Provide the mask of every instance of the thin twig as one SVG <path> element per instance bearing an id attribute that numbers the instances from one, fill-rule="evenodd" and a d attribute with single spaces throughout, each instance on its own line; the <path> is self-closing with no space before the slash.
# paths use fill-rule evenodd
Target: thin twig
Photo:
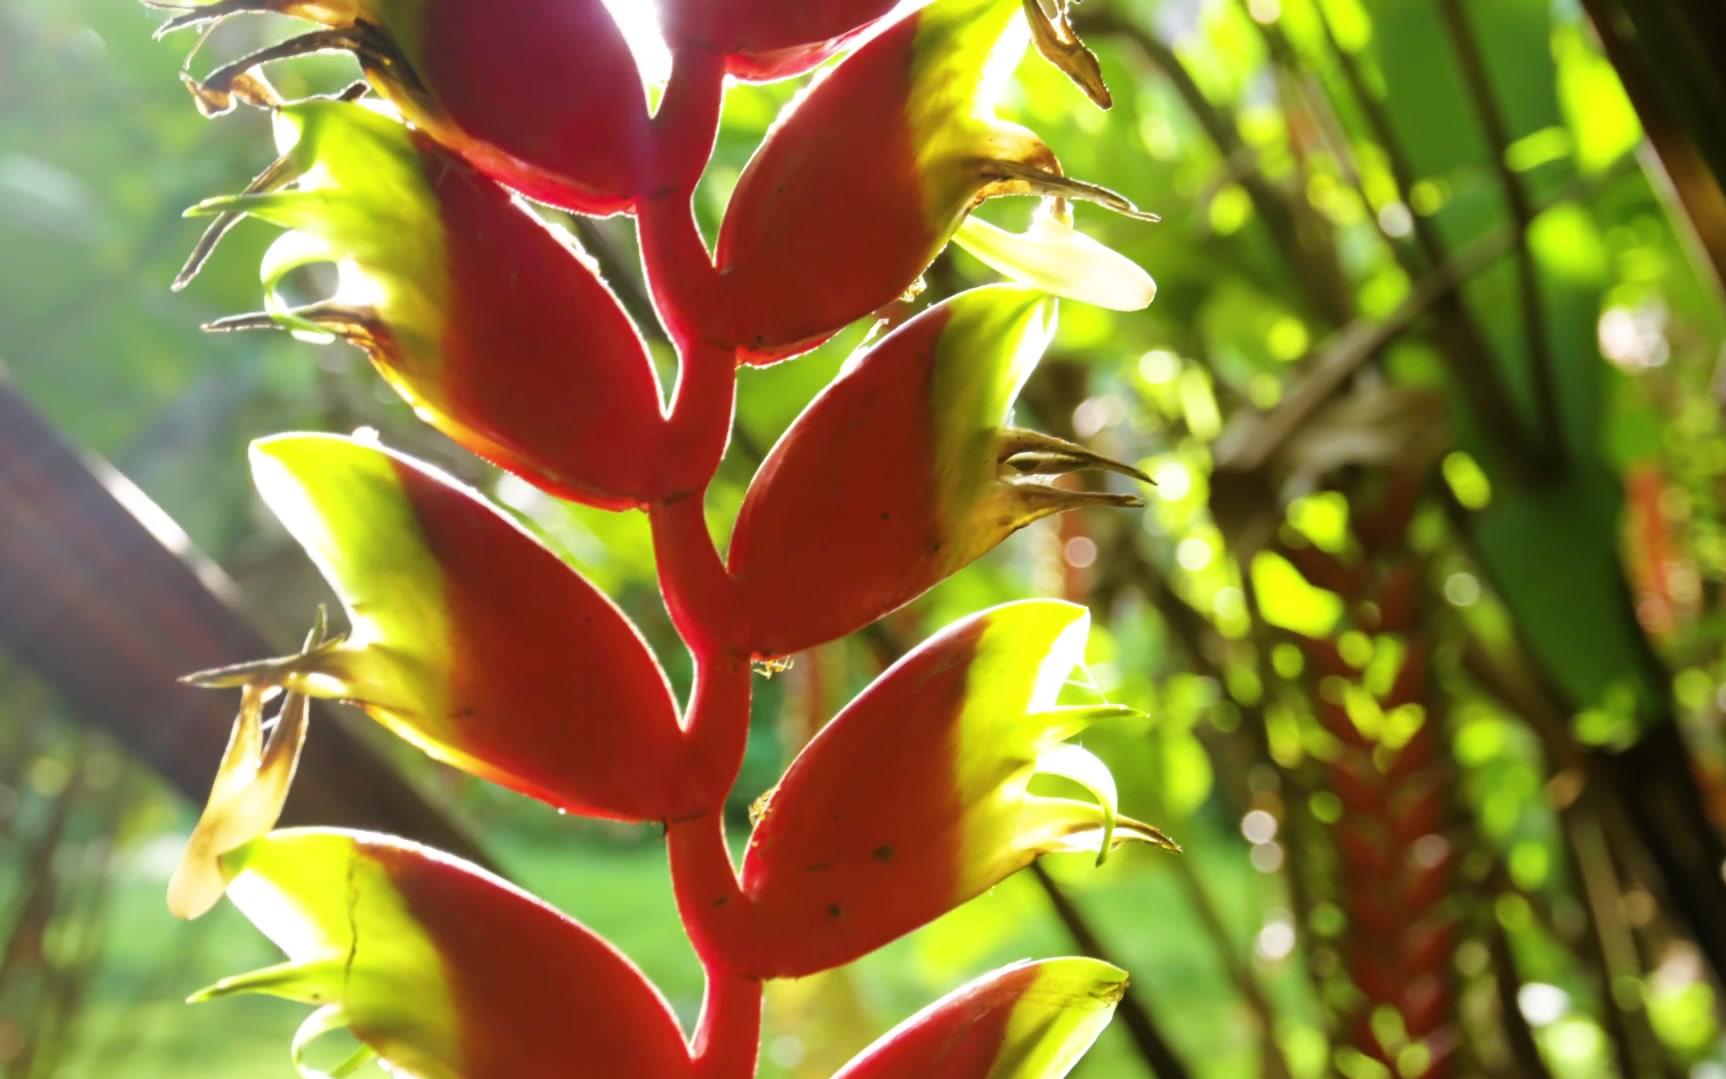
<path id="1" fill-rule="evenodd" d="M 1115 35 L 1130 43 L 1151 66 L 1168 78 L 1180 98 L 1215 147 L 1253 203 L 1299 286 L 1304 289 L 1313 312 L 1332 325 L 1343 325 L 1354 316 L 1353 295 L 1327 233 L 1321 229 L 1316 215 L 1269 180 L 1258 166 L 1256 156 L 1244 142 L 1232 118 L 1209 100 L 1175 52 L 1144 27 L 1109 12 L 1088 12 L 1075 22 L 1082 33 Z"/>
<path id="2" fill-rule="evenodd" d="M 1454 50 L 1474 108 L 1488 141 L 1490 162 L 1511 213 L 1517 273 L 1523 311 L 1524 341 L 1532 370 L 1538 420 L 1543 442 L 1538 461 L 1549 470 L 1561 467 L 1566 459 L 1565 437 L 1556 381 L 1555 362 L 1546 333 L 1546 317 L 1539 287 L 1539 277 L 1528 235 L 1536 214 L 1524 186 L 1505 158 L 1511 140 L 1504 116 L 1498 104 L 1482 54 L 1459 0 L 1437 0 L 1439 12 Z"/>
<path id="3" fill-rule="evenodd" d="M 1117 1015 L 1147 1064 L 1160 1079 L 1187 1079 L 1190 1073 L 1168 1042 L 1153 1018 L 1130 988 L 1117 1005 Z M 1031 871 L 1078 950 L 1089 957 L 1120 965 L 1114 962 L 1086 918 L 1039 862 L 1032 862 Z"/>
<path id="4" fill-rule="evenodd" d="M 1454 290 L 1439 298 L 1431 326 L 1435 342 L 1442 348 L 1487 437 L 1495 442 L 1507 460 L 1518 461 L 1527 457 L 1526 433 L 1477 319 Z M 1448 261 L 1448 251 L 1432 219 L 1413 210 L 1412 191 L 1417 179 L 1408 154 L 1380 97 L 1368 85 L 1355 56 L 1339 42 L 1322 4 L 1313 6 L 1331 57 L 1347 85 L 1374 142 L 1384 156 L 1401 205 L 1406 209 L 1411 230 L 1425 260 L 1424 265 L 1413 257 L 1406 244 L 1397 242 L 1383 227 L 1376 212 L 1372 215 L 1400 267 L 1415 281 Z"/>
<path id="5" fill-rule="evenodd" d="M 1395 311 L 1380 320 L 1360 319 L 1344 327 L 1310 353 L 1299 381 L 1269 413 L 1239 413 L 1213 446 L 1219 468 L 1249 470 L 1264 464 L 1364 364 L 1373 358 L 1448 295 L 1519 243 L 1524 233 L 1513 226 L 1473 242 L 1416 285 Z M 1540 210 L 1588 196 L 1619 173 L 1617 168 L 1598 178 L 1578 178 L 1541 205 Z"/>
<path id="6" fill-rule="evenodd" d="M 1550 1079 L 1551 1074 L 1545 1063 L 1532 1030 L 1520 1007 L 1520 990 L 1523 984 L 1510 943 L 1508 932 L 1496 918 L 1488 916 L 1488 945 L 1492 961 L 1500 1021 L 1519 1079 Z"/>
<path id="7" fill-rule="evenodd" d="M 1223 662 L 1207 646 L 1207 640 L 1220 641 L 1209 621 L 1178 594 L 1137 545 L 1131 529 L 1122 529 L 1110 549 L 1110 563 L 1120 567 L 1122 584 L 1135 590 L 1166 621 L 1172 638 L 1185 650 L 1192 667 L 1223 683 L 1227 680 Z M 1297 825 L 1309 824 L 1307 789 L 1270 752 L 1265 714 L 1259 705 L 1242 703 L 1240 729 L 1252 743 L 1252 753 L 1275 770 L 1285 791 L 1284 804 L 1293 807 L 1293 818 L 1285 821 L 1285 842 L 1308 830 Z M 1219 952 L 1240 985 L 1243 997 L 1254 1006 L 1269 1033 L 1275 1014 L 1250 972 L 1231 959 L 1233 952 L 1219 917 L 1205 918 L 1203 906 L 1208 901 L 1201 890 L 1195 902 Z M 1309 933 L 1315 902 L 1301 873 L 1302 860 L 1292 848 L 1283 875 L 1296 924 Z M 1323 992 L 1309 965 L 1299 964 L 1316 1000 L 1323 1002 Z M 1260 647 L 1257 666 L 1264 685 L 1269 686 L 1265 649 Z M 1111 606 L 1101 593 L 1096 598 L 1101 607 Z M 1303 838 L 1303 847 L 1311 838 Z"/>
<path id="8" fill-rule="evenodd" d="M 1579 805 L 1565 816 L 1566 844 L 1582 898 L 1590 911 L 1593 931 L 1591 954 L 1599 968 L 1601 1008 L 1613 1037 L 1620 1067 L 1627 1076 L 1668 1076 L 1672 1074 L 1644 1005 L 1639 1001 L 1627 1005 L 1621 1001 L 1618 986 L 1627 979 L 1640 983 L 1643 976 L 1631 931 L 1623 916 L 1622 890 L 1598 819 Z"/>
<path id="9" fill-rule="evenodd" d="M 1258 1020 L 1264 1048 L 1263 1074 L 1271 1079 L 1286 1079 L 1291 1073 L 1275 1037 L 1275 1010 L 1265 995 L 1256 976 L 1230 940 L 1230 934 L 1220 912 L 1189 859 L 1173 859 L 1176 874 L 1193 908 L 1214 944 L 1220 961 L 1239 995 Z M 1302 933 L 1310 930 L 1303 925 Z"/>

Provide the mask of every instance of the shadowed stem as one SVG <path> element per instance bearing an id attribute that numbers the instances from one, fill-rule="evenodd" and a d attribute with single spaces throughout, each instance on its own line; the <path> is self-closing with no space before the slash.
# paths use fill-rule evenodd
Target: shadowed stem
<path id="1" fill-rule="evenodd" d="M 763 1000 L 763 982 L 757 978 L 709 969 L 706 993 L 692 1046 L 696 1061 L 695 1079 L 747 1079 L 755 1074 L 758 1052 Z"/>
<path id="2" fill-rule="evenodd" d="M 667 822 L 668 855 L 680 916 L 708 980 L 704 1005 L 690 1044 L 698 1079 L 748 1079 L 754 1075 L 760 1038 L 762 982 L 737 966 L 747 909 L 725 838 L 724 801 L 737 776 L 747 741 L 751 693 L 749 658 L 737 651 L 735 591 L 705 522 L 705 491 L 729 440 L 735 401 L 735 348 L 724 284 L 697 226 L 691 199 L 711 155 L 723 99 L 723 58 L 699 51 L 679 52 L 642 163 L 646 175 L 636 212 L 644 268 L 655 307 L 681 361 L 667 421 L 663 469 L 684 469 L 670 486 L 676 493 L 648 508 L 662 592 L 667 608 L 694 661 L 694 684 L 684 718 L 685 762 L 677 787 L 695 811 L 692 816 Z"/>
<path id="3" fill-rule="evenodd" d="M 668 337 L 687 355 L 693 349 L 698 356 L 710 350 L 733 353 L 735 339 L 722 276 L 718 272 L 695 219 L 692 197 L 711 153 L 723 100 L 723 59 L 699 52 L 679 53 L 660 108 L 653 122 L 654 143 L 648 155 L 651 179 L 643 183 L 636 210 L 642 256 L 649 287 Z"/>
<path id="4" fill-rule="evenodd" d="M 691 583 L 678 577 L 686 562 L 663 556 L 668 549 L 706 548 L 718 573 L 722 573 L 702 516 L 698 497 L 652 510 L 656 548 L 661 552 L 662 592 L 692 652 L 696 676 L 684 722 L 686 774 L 682 783 L 704 809 L 695 817 L 667 822 L 668 854 L 679 915 L 707 976 L 706 1000 L 691 1044 L 699 1079 L 747 1079 L 754 1074 L 760 1035 L 762 982 L 737 970 L 737 958 L 744 954 L 747 907 L 725 837 L 724 801 L 740 767 L 748 736 L 752 676 L 748 658 L 696 643 L 715 641 L 714 627 L 702 620 L 713 608 L 694 610 L 678 601 L 690 593 Z"/>
<path id="5" fill-rule="evenodd" d="M 1489 160 L 1512 216 L 1514 227 L 1517 278 L 1523 311 L 1524 343 L 1532 370 L 1538 420 L 1542 439 L 1538 461 L 1549 469 L 1562 466 L 1567 456 L 1555 370 L 1555 361 L 1546 336 L 1544 306 L 1540 290 L 1539 275 L 1528 235 L 1536 214 L 1524 186 L 1505 158 L 1512 138 L 1495 94 L 1482 52 L 1459 0 L 1439 0 L 1438 10 L 1469 91 L 1470 99 L 1489 144 Z"/>
<path id="6" fill-rule="evenodd" d="M 1330 325 L 1346 325 L 1355 315 L 1353 298 L 1335 250 L 1312 209 L 1281 189 L 1265 175 L 1229 111 L 1213 103 L 1172 48 L 1149 30 L 1125 17 L 1105 11 L 1089 10 L 1075 21 L 1082 34 L 1114 35 L 1133 47 L 1150 66 L 1164 75 L 1224 161 L 1233 179 L 1245 190 L 1264 223 L 1270 238 L 1302 289 L 1311 312 Z"/>
<path id="7" fill-rule="evenodd" d="M 699 1079 L 747 1079 L 754 1075 L 761 1022 L 762 981 L 739 971 L 734 963 L 745 923 L 746 905 L 726 843 L 722 808 L 698 817 L 668 824 L 667 833 L 673 887 L 681 920 L 708 979 L 703 1006 L 691 1044 Z"/>
<path id="8" fill-rule="evenodd" d="M 730 652 L 742 634 L 737 627 L 735 585 L 719 555 L 706 524 L 702 493 L 650 505 L 648 510 L 663 599 L 674 625 L 696 658 Z"/>

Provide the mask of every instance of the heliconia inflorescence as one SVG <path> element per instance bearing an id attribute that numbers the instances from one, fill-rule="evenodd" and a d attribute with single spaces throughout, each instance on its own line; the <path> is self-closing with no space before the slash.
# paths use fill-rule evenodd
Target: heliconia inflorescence
<path id="1" fill-rule="evenodd" d="M 210 28 L 231 15 L 274 11 L 320 27 L 187 81 L 208 114 L 249 103 L 274 114 L 280 156 L 243 191 L 192 208 L 214 220 L 177 284 L 188 284 L 222 236 L 245 216 L 285 230 L 263 260 L 264 312 L 216 319 L 211 330 L 277 327 L 355 344 L 422 419 L 465 448 L 557 497 L 650 516 L 663 597 L 694 658 L 693 688 L 683 709 L 641 634 L 609 599 L 483 494 L 366 436 L 278 434 L 251 447 L 257 491 L 316 565 L 343 606 L 345 630 L 318 619 L 299 652 L 187 676 L 242 695 L 226 753 L 168 893 L 173 914 L 196 918 L 226 894 L 287 956 L 285 963 L 220 981 L 195 1000 L 256 991 L 316 1005 L 291 1047 L 302 1076 L 344 1075 L 374 1056 L 392 1074 L 453 1079 L 603 1075 L 632 1079 L 743 1079 L 755 1072 L 763 980 L 830 970 L 920 927 L 1051 851 L 1105 856 L 1127 842 L 1176 849 L 1157 829 L 1121 813 L 1109 768 L 1075 739 L 1130 710 L 1063 690 L 1083 660 L 1089 614 L 1061 601 L 1013 602 L 955 622 L 883 672 L 801 752 L 761 808 L 740 872 L 725 846 L 723 812 L 748 736 L 752 660 L 776 660 L 852 632 L 912 600 L 1038 518 L 1078 507 L 1139 505 L 1129 489 L 1065 487 L 1061 477 L 1092 470 L 1146 483 L 1136 467 L 1011 423 L 1012 405 L 1055 333 L 1057 296 L 1132 311 L 1155 296 L 1150 275 L 1074 227 L 1074 199 L 1147 218 L 1121 195 L 1067 177 L 1043 140 L 996 115 L 1003 82 L 1028 41 L 1106 107 L 1101 68 L 1072 31 L 1068 0 L 838 0 L 662 0 L 673 74 L 656 113 L 619 28 L 602 0 L 218 0 L 146 3 L 177 12 L 163 29 Z M 595 934 L 483 870 L 398 838 L 325 828 L 280 830 L 314 698 L 345 700 L 436 760 L 574 813 L 665 826 L 678 907 L 708 976 L 708 1001 L 688 1038 L 648 979 Z M 1087 1051 L 1126 990 L 1126 973 L 1093 959 L 1018 963 L 980 978 L 891 1030 L 840 1072 L 841 1079 L 1059 1079 Z M 855 355 L 760 464 L 722 558 L 703 521 L 703 499 L 729 433 L 739 365 L 789 358 L 907 293 L 950 240 L 1008 279 L 940 301 Z M 742 175 L 710 254 L 687 205 L 717 126 L 724 79 L 786 78 L 831 63 L 789 108 Z M 640 333 L 578 245 L 525 199 L 590 214 L 635 213 L 652 300 L 680 361 L 677 386 L 666 401 Z M 332 97 L 282 101 L 261 66 L 328 49 L 355 53 L 369 82 Z M 1042 198 L 1028 229 L 1015 234 L 967 215 L 999 194 Z M 339 284 L 325 301 L 290 302 L 288 275 L 316 262 L 335 265 Z M 311 1044 L 344 1028 L 362 1048 L 328 1072 L 309 1063 Z"/>

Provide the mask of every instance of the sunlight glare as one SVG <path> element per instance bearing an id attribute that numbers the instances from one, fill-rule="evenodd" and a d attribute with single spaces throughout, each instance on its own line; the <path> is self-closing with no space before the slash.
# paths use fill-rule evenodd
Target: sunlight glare
<path id="1" fill-rule="evenodd" d="M 669 78 L 671 67 L 671 55 L 660 29 L 657 0 L 602 0 L 618 24 L 635 58 L 646 83 L 652 86 L 662 86 Z"/>

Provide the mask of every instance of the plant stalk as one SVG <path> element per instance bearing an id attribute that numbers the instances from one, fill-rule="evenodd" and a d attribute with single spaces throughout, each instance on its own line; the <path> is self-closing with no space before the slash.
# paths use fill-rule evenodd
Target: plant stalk
<path id="1" fill-rule="evenodd" d="M 755 1073 L 760 1039 L 763 981 L 745 972 L 747 906 L 725 838 L 724 804 L 740 768 L 747 741 L 752 687 L 748 657 L 738 652 L 736 593 L 704 519 L 705 493 L 729 440 L 735 402 L 735 347 L 723 280 L 699 231 L 693 208 L 694 190 L 711 156 L 724 95 L 724 58 L 704 51 L 678 52 L 671 79 L 653 125 L 653 139 L 642 161 L 647 175 L 636 211 L 645 275 L 668 337 L 679 351 L 679 373 L 667 418 L 665 468 L 688 468 L 671 486 L 676 493 L 648 508 L 662 591 L 668 611 L 694 660 L 694 683 L 684 717 L 684 764 L 678 787 L 693 809 L 692 816 L 667 821 L 668 856 L 680 916 L 707 980 L 703 1007 L 690 1043 L 697 1079 L 748 1079 Z"/>

